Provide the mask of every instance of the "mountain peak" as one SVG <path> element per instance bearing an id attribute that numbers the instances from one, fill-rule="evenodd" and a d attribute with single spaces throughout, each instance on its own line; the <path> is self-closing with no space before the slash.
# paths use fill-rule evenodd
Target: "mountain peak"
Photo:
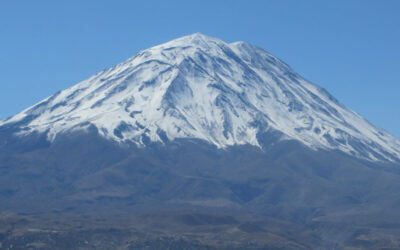
<path id="1" fill-rule="evenodd" d="M 226 43 L 218 39 L 195 33 L 142 51 L 137 55 L 118 65 L 95 75 L 66 90 L 60 92 L 25 110 L 8 120 L 1 122 L 0 126 L 16 126 L 19 137 L 33 132 L 46 133 L 51 142 L 60 134 L 87 129 L 94 126 L 101 136 L 123 143 L 131 142 L 144 147 L 151 142 L 158 142 L 162 143 L 179 138 L 185 139 L 196 138 L 223 148 L 231 146 L 248 144 L 258 147 L 263 147 L 263 134 L 280 134 L 275 140 L 296 140 L 313 149 L 338 150 L 357 157 L 373 161 L 380 160 L 392 161 L 400 158 L 400 141 L 382 130 L 373 126 L 359 115 L 341 105 L 322 88 L 309 82 L 297 74 L 285 63 L 262 49 L 244 42 Z"/>
<path id="2" fill-rule="evenodd" d="M 180 42 L 186 44 L 184 45 L 195 44 L 199 44 L 216 43 L 220 43 L 225 44 L 225 42 L 217 38 L 211 37 L 198 32 L 196 33 L 190 34 L 173 40 L 168 43 Z"/>
<path id="3" fill-rule="evenodd" d="M 189 47 L 193 48 L 202 49 L 206 51 L 218 49 L 219 48 L 228 46 L 228 44 L 221 40 L 213 37 L 207 36 L 201 33 L 196 33 L 188 35 L 187 35 L 153 47 L 148 50 L 152 50 L 155 51 L 164 50 L 168 50 L 178 48 L 189 48 Z"/>

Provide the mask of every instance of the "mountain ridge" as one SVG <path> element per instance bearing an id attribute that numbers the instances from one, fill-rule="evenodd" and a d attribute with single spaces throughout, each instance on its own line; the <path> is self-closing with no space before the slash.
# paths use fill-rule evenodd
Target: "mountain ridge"
<path id="1" fill-rule="evenodd" d="M 95 126 L 103 137 L 120 142 L 132 142 L 142 147 L 151 142 L 158 142 L 162 143 L 179 138 L 194 138 L 203 140 L 222 148 L 234 145 L 250 145 L 261 147 L 258 138 L 260 134 L 276 131 L 282 133 L 278 140 L 296 140 L 313 149 L 338 150 L 362 159 L 373 161 L 398 161 L 400 157 L 400 141 L 383 130 L 375 127 L 355 112 L 348 109 L 341 104 L 324 89 L 307 81 L 291 69 L 287 64 L 260 48 L 245 42 L 226 43 L 218 39 L 195 33 L 142 51 L 124 62 L 94 75 L 88 79 L 49 97 L 5 121 L 0 121 L 0 127 L 15 125 L 19 130 L 18 135 L 26 135 L 34 131 L 47 134 L 48 140 L 53 141 L 58 134 L 69 131 L 82 130 Z"/>

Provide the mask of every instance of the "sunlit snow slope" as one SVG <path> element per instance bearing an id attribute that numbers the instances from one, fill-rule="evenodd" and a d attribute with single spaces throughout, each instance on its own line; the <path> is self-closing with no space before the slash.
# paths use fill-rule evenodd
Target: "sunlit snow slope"
<path id="1" fill-rule="evenodd" d="M 220 40 L 195 33 L 143 51 L 123 63 L 97 74 L 65 90 L 51 96 L 5 121 L 0 122 L 0 126 L 17 126 L 21 129 L 17 134 L 21 136 L 33 132 L 46 132 L 51 142 L 59 133 L 86 129 L 90 126 L 96 126 L 101 135 L 112 140 L 133 142 L 139 146 L 145 146 L 151 141 L 165 142 L 177 138 L 195 138 L 205 140 L 222 148 L 237 144 L 248 144 L 259 146 L 258 134 L 277 130 L 283 133 L 281 140 L 297 140 L 314 149 L 328 149 L 339 150 L 363 159 L 397 161 L 400 157 L 400 142 L 388 133 L 372 125 L 359 115 L 343 106 L 322 88 L 307 81 L 296 73 L 287 65 L 264 50 L 244 42 L 226 43 Z"/>

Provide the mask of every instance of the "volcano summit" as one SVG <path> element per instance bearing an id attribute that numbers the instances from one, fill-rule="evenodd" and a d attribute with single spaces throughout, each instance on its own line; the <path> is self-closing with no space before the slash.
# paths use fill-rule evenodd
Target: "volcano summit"
<path id="1" fill-rule="evenodd" d="M 141 147 L 150 142 L 160 142 L 171 141 L 177 138 L 196 138 L 215 145 L 219 148 L 246 144 L 263 147 L 257 135 L 267 132 L 279 133 L 279 140 L 296 140 L 313 149 L 339 150 L 357 157 L 374 161 L 381 160 L 393 161 L 400 159 L 400 144 L 399 140 L 371 124 L 360 116 L 342 105 L 322 88 L 309 82 L 297 74 L 287 65 L 264 50 L 244 42 L 226 43 L 220 40 L 196 33 L 140 52 L 134 57 L 116 66 L 95 75 L 86 80 L 53 95 L 0 124 L 0 126 L 12 126 L 16 123 L 21 130 L 17 135 L 26 135 L 33 132 L 45 133 L 51 142 L 61 133 L 85 129 L 89 126 L 97 127 L 100 135 L 108 139 L 120 142 L 132 142 Z"/>

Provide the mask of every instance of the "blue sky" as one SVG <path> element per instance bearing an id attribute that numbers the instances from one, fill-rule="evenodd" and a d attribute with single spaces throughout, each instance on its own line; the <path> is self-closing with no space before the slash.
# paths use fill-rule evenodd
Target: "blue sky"
<path id="1" fill-rule="evenodd" d="M 17 1 L 0 1 L 0 120 L 10 116 L 60 90 L 69 87 L 99 71 L 114 65 L 134 55 L 140 50 L 188 34 L 199 32 L 230 42 L 243 40 L 260 46 L 289 64 L 300 74 L 312 82 L 324 87 L 344 104 L 362 115 L 375 124 L 400 138 L 400 0 L 366 1 L 347 0 L 343 1 L 291 1 L 287 0 L 267 1 L 182 1 L 88 1 Z"/>

